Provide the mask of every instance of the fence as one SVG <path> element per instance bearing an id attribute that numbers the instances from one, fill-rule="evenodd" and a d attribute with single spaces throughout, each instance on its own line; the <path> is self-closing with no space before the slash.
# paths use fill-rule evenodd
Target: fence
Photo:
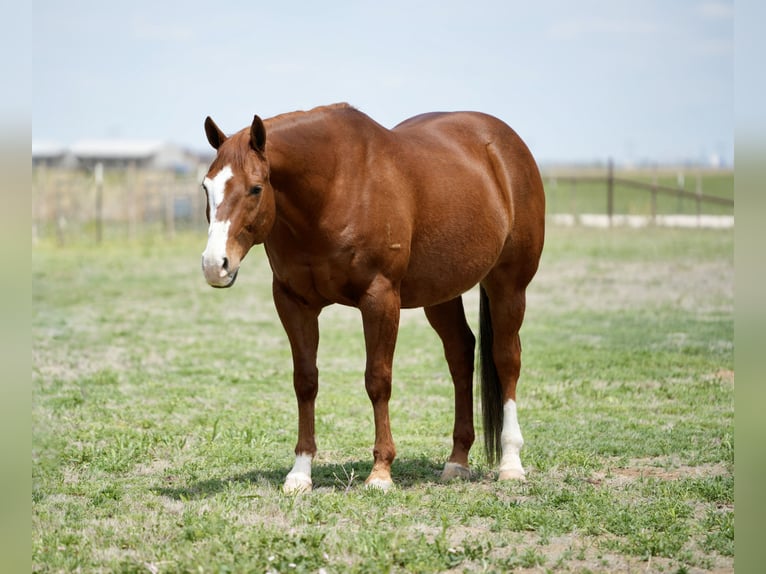
<path id="1" fill-rule="evenodd" d="M 548 198 L 548 212 L 555 222 L 571 224 L 577 223 L 606 226 L 621 224 L 640 226 L 649 224 L 679 226 L 705 226 L 728 227 L 733 226 L 733 171 L 727 170 L 698 168 L 691 171 L 692 178 L 687 178 L 687 171 L 678 169 L 656 169 L 627 171 L 625 175 L 616 175 L 613 164 L 609 162 L 605 172 L 592 170 L 564 173 L 549 172 L 546 176 L 546 191 Z M 677 181 L 675 186 L 665 183 L 674 177 Z M 703 189 L 705 185 L 713 191 L 707 194 Z M 690 182 L 694 190 L 688 189 Z"/>
<path id="2" fill-rule="evenodd" d="M 201 174 L 177 174 L 165 171 L 153 171 L 130 168 L 126 170 L 104 172 L 98 168 L 92 172 L 37 167 L 33 171 L 32 186 L 33 200 L 32 241 L 54 241 L 59 244 L 78 242 L 91 242 L 100 243 L 106 240 L 135 239 L 148 234 L 163 234 L 169 238 L 183 230 L 201 230 L 206 227 L 204 194 L 200 188 Z"/>
<path id="3" fill-rule="evenodd" d="M 133 167 L 123 170 L 90 172 L 40 167 L 33 168 L 32 188 L 33 198 L 33 241 L 51 241 L 61 244 L 76 242 L 100 242 L 117 239 L 134 239 L 147 234 L 163 234 L 168 237 L 185 230 L 202 231 L 206 228 L 205 197 L 199 185 L 206 166 L 200 166 L 197 173 L 177 174 L 171 172 L 142 170 Z M 679 170 L 644 170 L 617 174 L 610 162 L 606 170 L 572 170 L 565 172 L 549 170 L 545 174 L 548 211 L 554 222 L 587 224 L 593 220 L 608 225 L 639 221 L 661 225 L 680 215 L 694 217 L 698 225 L 707 217 L 725 216 L 733 221 L 733 175 L 731 171 L 693 171 L 691 177 Z M 675 178 L 675 187 L 667 182 Z"/>

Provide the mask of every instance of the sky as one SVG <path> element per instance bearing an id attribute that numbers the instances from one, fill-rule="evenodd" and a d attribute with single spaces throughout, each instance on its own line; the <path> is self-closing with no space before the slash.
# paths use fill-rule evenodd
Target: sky
<path id="1" fill-rule="evenodd" d="M 475 109 L 498 116 L 520 133 L 540 163 L 615 161 L 619 163 L 734 162 L 734 0 L 542 0 L 346 1 L 300 2 L 287 0 L 218 2 L 139 0 L 127 2 L 32 0 L 32 140 L 68 145 L 83 139 L 105 138 L 165 140 L 199 152 L 208 149 L 202 123 L 209 114 L 227 134 L 249 125 L 254 113 L 264 117 L 346 100 L 388 128 L 419 112 Z"/>

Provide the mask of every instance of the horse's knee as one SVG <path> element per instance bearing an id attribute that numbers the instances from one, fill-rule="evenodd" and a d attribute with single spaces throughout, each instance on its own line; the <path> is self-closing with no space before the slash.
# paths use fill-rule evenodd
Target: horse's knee
<path id="1" fill-rule="evenodd" d="M 312 367 L 294 371 L 293 383 L 296 396 L 299 401 L 311 401 L 315 399 L 318 393 L 318 371 L 316 367 Z"/>
<path id="2" fill-rule="evenodd" d="M 392 382 L 390 369 L 384 369 L 373 373 L 368 372 L 365 377 L 365 387 L 369 398 L 374 405 L 380 402 L 388 402 L 390 399 Z"/>

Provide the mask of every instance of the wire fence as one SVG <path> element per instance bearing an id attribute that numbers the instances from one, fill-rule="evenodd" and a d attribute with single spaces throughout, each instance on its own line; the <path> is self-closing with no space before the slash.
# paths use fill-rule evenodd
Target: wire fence
<path id="1" fill-rule="evenodd" d="M 554 223 L 604 226 L 621 225 L 637 226 L 734 227 L 734 178 L 732 170 L 695 168 L 690 170 L 665 168 L 659 169 L 627 170 L 617 173 L 610 161 L 605 170 L 577 170 L 566 172 L 552 170 L 545 174 L 548 214 Z"/>
<path id="2" fill-rule="evenodd" d="M 33 167 L 32 187 L 33 201 L 32 230 L 33 242 L 54 242 L 60 245 L 85 242 L 96 243 L 160 234 L 171 238 L 179 231 L 204 231 L 207 225 L 205 216 L 206 198 L 199 185 L 207 166 L 200 166 L 196 173 L 180 174 L 131 168 L 105 172 Z M 610 163 L 605 170 L 543 170 L 549 219 L 556 223 L 571 225 L 708 225 L 733 226 L 733 172 L 723 170 L 648 170 L 616 172 Z"/>
<path id="3" fill-rule="evenodd" d="M 178 231 L 204 229 L 206 225 L 205 211 L 206 199 L 200 187 L 201 175 L 134 169 L 98 173 L 59 169 L 53 170 L 42 167 L 33 169 L 32 191 L 33 195 L 32 242 L 53 241 L 61 245 L 79 242 L 99 243 L 112 240 L 134 239 L 147 235 L 163 234 L 172 238 Z"/>

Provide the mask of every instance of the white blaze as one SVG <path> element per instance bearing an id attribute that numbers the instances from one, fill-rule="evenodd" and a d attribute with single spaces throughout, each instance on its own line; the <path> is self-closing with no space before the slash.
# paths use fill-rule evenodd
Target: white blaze
<path id="1" fill-rule="evenodd" d="M 226 184 L 233 176 L 232 168 L 228 164 L 212 178 L 206 177 L 203 182 L 203 186 L 207 190 L 210 221 L 207 246 L 203 254 L 203 265 L 222 267 L 223 261 L 226 256 L 226 245 L 230 224 L 230 220 L 222 221 L 217 220 L 217 210 L 224 199 Z M 221 277 L 226 276 L 226 271 L 220 269 Z"/>

